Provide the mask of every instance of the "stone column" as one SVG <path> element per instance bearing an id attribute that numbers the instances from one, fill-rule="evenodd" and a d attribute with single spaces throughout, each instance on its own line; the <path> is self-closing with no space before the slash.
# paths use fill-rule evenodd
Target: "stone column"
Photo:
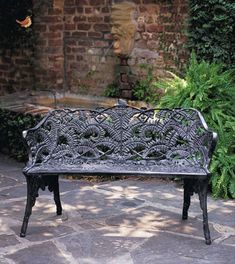
<path id="1" fill-rule="evenodd" d="M 131 73 L 130 66 L 129 68 L 128 62 L 128 58 L 120 58 L 119 72 L 118 85 L 120 90 L 119 91 L 119 96 L 123 98 L 129 99 L 132 98 L 132 89 L 131 76 L 130 78 Z"/>
<path id="2" fill-rule="evenodd" d="M 118 83 L 120 91 L 120 97 L 127 98 L 132 98 L 132 87 L 130 77 L 131 73 L 128 64 L 128 59 L 130 55 L 134 45 L 135 36 L 137 28 L 136 17 L 136 5 L 131 2 L 121 2 L 123 3 L 112 4 L 112 11 L 111 16 L 112 28 L 111 33 L 113 37 L 113 49 L 114 53 L 118 56 L 120 60 L 119 69 Z"/>

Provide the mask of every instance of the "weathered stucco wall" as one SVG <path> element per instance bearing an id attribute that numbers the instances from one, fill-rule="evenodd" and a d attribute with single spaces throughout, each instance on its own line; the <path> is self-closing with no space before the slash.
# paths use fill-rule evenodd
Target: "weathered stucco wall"
<path id="1" fill-rule="evenodd" d="M 16 51 L 12 54 L 8 51 L 0 51 L 0 94 L 21 90 L 40 89 L 68 90 L 74 92 L 98 95 L 102 94 L 106 86 L 114 81 L 118 71 L 119 59 L 114 55 L 111 47 L 112 42 L 110 16 L 112 5 L 123 1 L 99 0 L 50 0 L 46 1 L 34 1 L 33 20 L 33 29 L 35 33 L 35 38 L 32 49 Z M 186 41 L 185 35 L 187 12 L 187 0 L 136 0 L 130 1 L 136 5 L 136 21 L 137 29 L 134 46 L 128 61 L 132 73 L 139 79 L 146 75 L 147 67 L 152 67 L 155 76 L 160 77 L 164 76 L 167 70 L 180 71 L 185 64 L 188 55 L 184 45 Z"/>

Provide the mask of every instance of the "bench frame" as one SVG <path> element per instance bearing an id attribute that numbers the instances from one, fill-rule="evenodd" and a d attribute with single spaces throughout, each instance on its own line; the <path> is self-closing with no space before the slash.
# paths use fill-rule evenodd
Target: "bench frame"
<path id="1" fill-rule="evenodd" d="M 22 133 L 29 147 L 29 162 L 23 171 L 27 182 L 27 201 L 20 236 L 25 237 L 30 216 L 40 189 L 44 190 L 47 186 L 49 191 L 53 192 L 57 215 L 62 215 L 59 187 L 58 176 L 62 174 L 87 175 L 130 175 L 164 177 L 181 177 L 184 182 L 184 192 L 182 218 L 185 221 L 188 217 L 188 213 L 191 197 L 194 193 L 198 193 L 200 204 L 203 214 L 203 230 L 206 244 L 211 244 L 207 208 L 207 195 L 210 173 L 208 169 L 217 139 L 217 134 L 209 130 L 200 112 L 194 109 L 160 109 L 156 115 L 154 109 L 139 109 L 128 106 L 125 101 L 120 100 L 116 106 L 109 108 L 93 110 L 78 109 L 74 110 L 54 110 L 48 113 L 36 127 Z M 60 131 L 69 138 L 69 133 L 76 134 L 76 139 L 72 144 L 59 136 Z M 75 123 L 76 129 L 66 130 L 71 122 Z M 100 169 L 86 169 L 98 164 Z M 170 171 L 168 164 L 173 164 L 174 171 Z M 121 167 L 126 164 L 132 169 L 128 170 Z M 56 165 L 62 163 L 60 170 L 56 169 Z M 78 155 L 74 155 L 75 146 Z M 134 134 L 130 134 L 129 127 Z M 193 166 L 188 166 L 189 161 Z M 157 138 L 160 132 L 161 138 Z"/>

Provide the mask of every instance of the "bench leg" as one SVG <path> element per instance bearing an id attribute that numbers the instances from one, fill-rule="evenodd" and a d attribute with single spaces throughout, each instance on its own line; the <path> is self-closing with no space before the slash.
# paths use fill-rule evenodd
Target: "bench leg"
<path id="1" fill-rule="evenodd" d="M 32 212 L 32 207 L 35 205 L 36 199 L 38 196 L 38 192 L 40 185 L 40 176 L 26 176 L 27 186 L 27 200 L 26 204 L 24 217 L 22 226 L 21 228 L 20 237 L 25 237 L 27 229 L 29 218 Z"/>
<path id="2" fill-rule="evenodd" d="M 208 184 L 208 180 L 199 180 L 198 183 L 198 193 L 200 202 L 200 206 L 203 212 L 203 225 L 204 235 L 206 242 L 207 245 L 210 245 L 211 243 L 210 233 L 209 228 L 208 220 L 207 205 L 207 196 Z"/>
<path id="3" fill-rule="evenodd" d="M 59 175 L 55 176 L 53 187 L 54 199 L 56 206 L 56 211 L 57 215 L 61 215 L 62 213 L 62 208 L 60 199 L 59 184 L 58 180 L 58 176 Z"/>
<path id="4" fill-rule="evenodd" d="M 190 206 L 191 201 L 191 197 L 193 194 L 193 188 L 192 190 L 194 182 L 192 180 L 188 179 L 184 179 L 184 196 L 183 207 L 182 216 L 182 220 L 184 220 L 188 219 L 188 210 Z"/>

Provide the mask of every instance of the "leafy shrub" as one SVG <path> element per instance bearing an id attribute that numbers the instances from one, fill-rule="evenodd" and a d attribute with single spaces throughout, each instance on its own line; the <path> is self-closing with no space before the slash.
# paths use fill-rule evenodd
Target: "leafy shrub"
<path id="1" fill-rule="evenodd" d="M 15 158 L 20 161 L 27 161 L 27 150 L 22 136 L 22 132 L 32 127 L 38 122 L 41 117 L 39 116 L 33 116 L 29 114 L 18 113 L 7 110 L 0 109 L 0 152 L 7 152 L 11 156 Z"/>
<path id="2" fill-rule="evenodd" d="M 118 85 L 114 83 L 108 85 L 107 86 L 104 92 L 104 95 L 108 97 L 119 97 L 119 92 Z"/>
<path id="3" fill-rule="evenodd" d="M 232 66 L 235 67 L 235 4 L 234 0 L 213 0 L 207 1 L 193 0 L 189 0 L 189 8 L 190 16 L 189 14 L 188 46 L 196 52 L 198 58 L 206 60 L 212 62 L 212 61 L 223 62 L 226 66 L 228 68 Z"/>
<path id="4" fill-rule="evenodd" d="M 144 65 L 140 66 L 143 68 L 146 68 L 147 72 L 147 73 L 146 77 L 141 79 L 136 82 L 133 88 L 133 93 L 134 99 L 143 100 L 148 103 L 152 103 L 153 102 L 158 101 L 159 97 L 158 89 L 155 84 L 156 84 L 156 80 L 153 74 L 153 69 Z"/>
<path id="5" fill-rule="evenodd" d="M 190 64 L 186 71 L 186 75 L 184 79 L 180 78 L 175 75 L 170 79 L 159 81 L 157 85 L 165 90 L 165 95 L 160 99 L 160 107 L 192 107 L 201 111 L 206 120 L 209 127 L 218 133 L 218 142 L 211 166 L 212 176 L 211 180 L 212 184 L 212 190 L 215 197 L 231 197 L 235 198 L 235 113 L 235 89 L 234 70 L 223 71 L 223 64 L 210 63 L 203 61 L 199 63 L 196 59 L 195 53 L 193 54 L 190 61 Z"/>

